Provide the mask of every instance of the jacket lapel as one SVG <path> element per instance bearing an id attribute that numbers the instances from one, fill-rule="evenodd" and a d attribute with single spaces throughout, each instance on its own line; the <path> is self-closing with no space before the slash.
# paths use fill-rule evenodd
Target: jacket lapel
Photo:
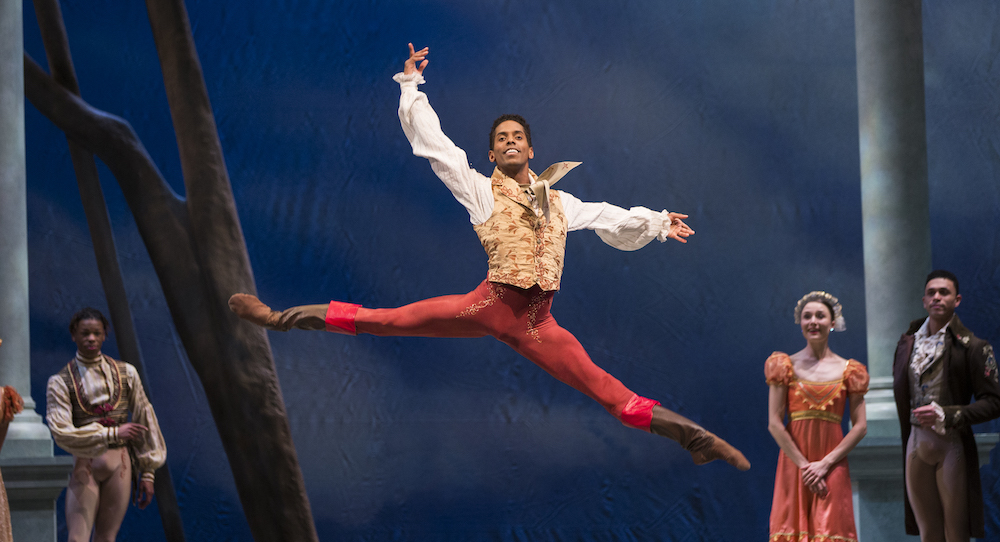
<path id="1" fill-rule="evenodd" d="M 900 339 L 896 352 L 893 368 L 894 380 L 905 384 L 906 391 L 909 389 L 909 373 L 908 368 L 915 340 L 914 334 L 904 334 Z"/>

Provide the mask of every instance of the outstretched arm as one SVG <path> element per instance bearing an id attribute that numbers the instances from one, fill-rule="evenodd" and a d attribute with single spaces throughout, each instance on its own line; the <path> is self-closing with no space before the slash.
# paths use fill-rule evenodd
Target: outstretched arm
<path id="1" fill-rule="evenodd" d="M 396 74 L 393 79 L 400 84 L 401 92 L 398 112 L 402 128 L 416 155 L 428 159 L 434 172 L 470 214 L 472 224 L 480 224 L 486 221 L 492 213 L 494 203 L 490 180 L 470 167 L 466 153 L 452 142 L 442 131 L 439 118 L 430 105 L 426 95 L 416 87 L 424 81 L 422 74 L 427 64 L 428 47 L 415 51 L 412 44 L 408 44 L 409 56 L 404 63 L 403 72 Z"/>
<path id="2" fill-rule="evenodd" d="M 688 215 L 664 211 L 654 211 L 645 207 L 633 207 L 627 210 L 605 202 L 597 203 L 583 202 L 574 196 L 563 191 L 559 191 L 568 223 L 568 230 L 593 229 L 605 243 L 624 251 L 638 250 L 655 239 L 662 242 L 669 238 L 684 243 L 695 232 L 683 221 Z"/>

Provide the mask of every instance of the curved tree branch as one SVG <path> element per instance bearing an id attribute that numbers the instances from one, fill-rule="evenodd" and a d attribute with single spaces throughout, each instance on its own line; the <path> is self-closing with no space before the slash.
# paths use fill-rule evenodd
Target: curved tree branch
<path id="1" fill-rule="evenodd" d="M 118 180 L 144 238 L 156 239 L 156 243 L 147 243 L 151 258 L 166 261 L 183 254 L 194 255 L 188 240 L 187 212 L 182 200 L 170 188 L 164 180 L 136 134 L 127 121 L 94 108 L 55 82 L 29 55 L 24 54 L 25 95 L 38 110 L 64 132 L 71 141 L 100 158 L 109 168 Z M 193 268 L 188 271 L 195 277 L 197 269 Z"/>

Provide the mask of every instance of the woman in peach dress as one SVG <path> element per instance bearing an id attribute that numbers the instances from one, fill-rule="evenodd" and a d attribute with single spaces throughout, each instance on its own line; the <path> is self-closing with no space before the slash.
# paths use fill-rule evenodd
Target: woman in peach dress
<path id="1" fill-rule="evenodd" d="M 844 359 L 830 350 L 828 340 L 831 331 L 845 329 L 841 308 L 836 298 L 825 292 L 814 291 L 803 297 L 795 307 L 795 322 L 800 325 L 807 343 L 806 347 L 790 356 L 776 351 L 766 361 L 765 374 L 769 390 L 769 430 L 780 448 L 770 520 L 770 542 L 857 542 L 853 512 L 852 497 L 847 455 L 866 434 L 866 421 L 864 395 L 868 391 L 869 377 L 865 367 L 854 359 Z M 840 423 L 846 407 L 853 426 L 845 437 Z M 786 412 L 791 421 L 785 425 Z"/>
<path id="2" fill-rule="evenodd" d="M 16 390 L 10 386 L 0 387 L 0 450 L 3 444 L 9 424 L 15 415 L 23 409 L 23 400 Z M 13 541 L 9 505 L 4 484 L 0 475 L 0 542 L 9 542 Z"/>

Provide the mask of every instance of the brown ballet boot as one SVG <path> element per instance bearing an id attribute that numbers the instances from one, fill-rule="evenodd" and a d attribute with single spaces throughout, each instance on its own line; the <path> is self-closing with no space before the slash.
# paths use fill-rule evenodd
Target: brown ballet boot
<path id="1" fill-rule="evenodd" d="M 280 312 L 278 319 L 278 328 L 284 330 L 294 328 L 306 330 L 321 330 L 328 329 L 324 320 L 327 311 L 328 305 L 324 304 L 315 304 L 311 305 L 295 306 Z"/>
<path id="2" fill-rule="evenodd" d="M 326 328 L 325 317 L 327 309 L 326 304 L 297 306 L 278 312 L 264 304 L 255 296 L 241 293 L 232 295 L 229 301 L 229 308 L 241 318 L 268 329 L 279 331 L 287 331 L 293 328 L 308 330 L 322 330 Z"/>
<path id="3" fill-rule="evenodd" d="M 660 406 L 654 406 L 652 412 L 652 420 L 650 426 L 650 432 L 677 441 L 685 450 L 689 451 L 695 464 L 702 465 L 717 459 L 721 459 L 743 472 L 750 468 L 750 463 L 740 451 L 722 439 L 687 418 Z"/>

